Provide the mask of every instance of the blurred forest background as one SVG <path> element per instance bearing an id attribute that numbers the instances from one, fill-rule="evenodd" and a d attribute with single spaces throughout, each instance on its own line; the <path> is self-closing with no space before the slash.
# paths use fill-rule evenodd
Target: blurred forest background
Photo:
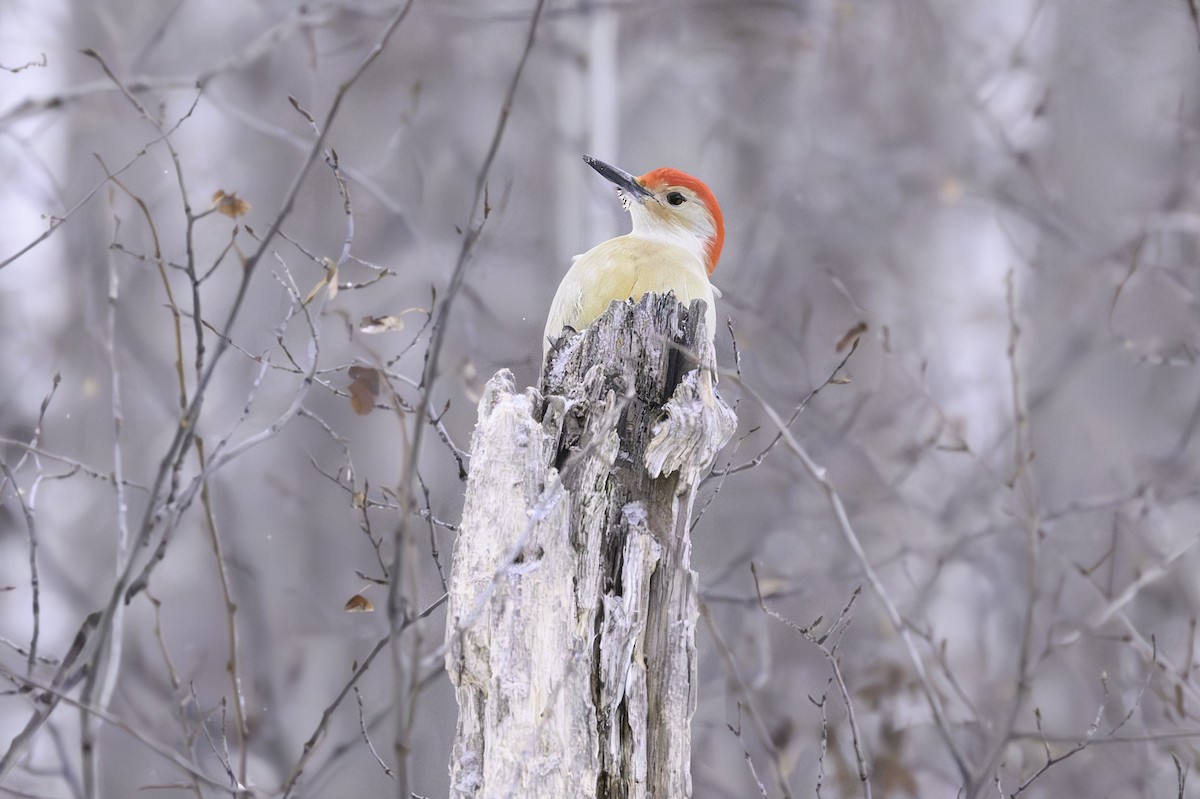
<path id="1" fill-rule="evenodd" d="M 579 159 L 586 152 L 636 173 L 670 164 L 706 179 L 723 204 L 729 235 L 718 272 L 719 360 L 744 380 L 785 418 L 821 384 L 791 428 L 836 486 L 866 556 L 860 559 L 837 526 L 824 491 L 782 445 L 749 468 L 777 430 L 735 379 L 721 382 L 742 426 L 705 488 L 693 543 L 703 594 L 693 776 L 696 797 L 861 796 L 846 708 L 820 648 L 757 607 L 752 562 L 771 610 L 824 631 L 861 587 L 836 648 L 875 796 L 1200 797 L 1200 683 L 1195 646 L 1200 568 L 1200 37 L 1195 0 L 546 0 L 376 2 L 8 0 L 0 5 L 0 669 L 0 796 L 228 796 L 234 777 L 260 796 L 444 796 L 456 707 L 441 662 L 444 590 L 479 388 L 500 367 L 535 385 L 546 309 L 571 256 L 628 228 L 612 188 Z M 832 375 L 856 326 L 861 342 L 832 382 Z M 417 475 L 404 467 L 422 424 Z"/>

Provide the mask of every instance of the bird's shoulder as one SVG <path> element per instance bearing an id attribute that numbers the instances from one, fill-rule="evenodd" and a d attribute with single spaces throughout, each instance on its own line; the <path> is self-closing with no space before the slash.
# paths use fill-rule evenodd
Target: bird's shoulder
<path id="1" fill-rule="evenodd" d="M 696 260 L 694 255 L 682 246 L 670 242 L 633 234 L 626 234 L 602 242 L 586 252 L 573 258 L 573 262 L 584 260 L 600 263 L 607 262 L 615 266 L 634 265 L 659 262 L 678 262 L 682 264 Z"/>

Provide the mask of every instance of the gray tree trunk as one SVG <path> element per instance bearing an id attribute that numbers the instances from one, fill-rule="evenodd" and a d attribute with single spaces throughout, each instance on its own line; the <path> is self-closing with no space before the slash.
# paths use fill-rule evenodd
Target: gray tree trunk
<path id="1" fill-rule="evenodd" d="M 479 406 L 465 506 L 450 579 L 446 662 L 460 709 L 451 762 L 451 797 L 588 798 L 691 797 L 690 725 L 695 706 L 696 575 L 690 568 L 689 518 L 697 483 L 737 425 L 732 411 L 712 391 L 712 353 L 703 324 L 703 302 L 684 307 L 670 297 L 652 296 L 615 304 L 598 320 L 551 353 L 542 388 L 516 393 L 511 373 L 502 369 L 488 384 Z"/>

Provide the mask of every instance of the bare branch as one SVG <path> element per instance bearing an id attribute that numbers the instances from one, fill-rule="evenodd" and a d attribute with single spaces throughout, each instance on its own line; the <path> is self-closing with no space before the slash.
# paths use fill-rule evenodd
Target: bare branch
<path id="1" fill-rule="evenodd" d="M 487 218 L 486 212 L 478 223 L 473 222 L 481 207 L 489 174 L 504 134 L 514 98 L 534 43 L 546 0 L 538 0 L 532 14 L 524 47 L 505 96 L 489 147 L 476 179 L 476 186 L 459 255 L 434 323 L 421 381 L 422 390 L 415 412 L 416 422 L 408 447 L 397 489 L 399 516 L 393 539 L 393 565 L 387 605 L 388 620 L 397 640 L 400 626 L 406 615 L 406 607 L 415 603 L 416 573 L 403 580 L 401 563 L 408 563 L 410 569 L 416 569 L 415 538 L 411 528 L 416 511 L 414 487 L 425 427 L 424 420 L 431 406 L 434 387 L 438 374 L 440 356 L 448 328 L 449 315 L 466 274 L 466 268 Z M 398 724 L 395 745 L 401 795 L 409 792 L 407 763 L 414 716 L 417 670 L 415 660 L 411 665 L 406 700 L 397 713 Z M 393 660 L 398 665 L 402 662 L 399 650 L 393 652 Z M 412 592 L 406 603 L 402 598 L 404 590 Z"/>
<path id="2" fill-rule="evenodd" d="M 825 634 L 818 636 L 813 634 L 812 629 L 818 623 L 802 628 L 766 606 L 761 591 L 756 565 L 752 562 L 751 567 L 760 609 L 766 614 L 789 627 L 818 648 L 829 664 L 832 672 L 832 680 L 836 683 L 846 710 L 855 754 L 858 777 L 863 790 L 864 799 L 871 799 L 872 794 L 868 767 L 854 707 L 837 658 L 837 642 L 831 647 L 826 647 L 826 641 L 835 634 L 840 638 L 849 624 L 849 613 L 862 588 L 856 588 L 839 616 Z M 824 729 L 824 697 L 821 702 Z"/>
<path id="3" fill-rule="evenodd" d="M 228 790 L 228 783 L 208 776 L 197 765 L 186 759 L 174 750 L 159 741 L 153 736 L 142 732 L 110 712 L 97 707 L 86 707 L 79 701 L 72 698 L 56 688 L 17 674 L 0 663 L 0 672 L 10 679 L 53 696 L 59 701 L 83 710 L 128 734 L 144 746 L 162 757 L 191 776 L 212 787 L 223 790 Z M 256 796 L 260 794 L 243 786 L 236 787 Z"/>
<path id="4" fill-rule="evenodd" d="M 0 64 L 0 70 L 6 71 L 15 74 L 34 67 L 39 67 L 43 68 L 47 66 L 47 58 L 44 51 L 37 60 L 27 62 L 19 66 L 14 67 L 10 67 Z"/>
<path id="5" fill-rule="evenodd" d="M 833 383 L 838 383 L 838 375 L 842 371 L 856 351 L 860 342 L 860 337 L 856 334 L 851 340 L 850 348 L 846 354 L 830 373 L 826 379 L 807 394 L 796 407 L 786 422 L 786 427 L 790 427 L 809 404 L 824 387 Z M 753 468 L 762 463 L 765 458 L 779 443 L 783 437 L 781 433 L 777 433 L 770 443 L 751 460 L 735 467 L 718 470 L 714 469 L 708 479 L 715 476 L 723 477 Z M 740 381 L 740 371 L 737 375 Z"/>
<path id="6" fill-rule="evenodd" d="M 855 556 L 872 590 L 883 606 L 893 627 L 901 637 L 910 661 L 933 715 L 938 732 L 964 780 L 970 780 L 970 770 L 959 748 L 942 704 L 941 699 L 929 676 L 910 630 L 867 556 L 850 521 L 842 501 L 825 469 L 817 464 L 793 436 L 785 422 L 755 390 L 734 375 L 730 375 L 762 409 L 780 432 L 786 445 L 800 461 L 808 473 L 822 488 L 833 512 L 839 530 Z"/>
<path id="7" fill-rule="evenodd" d="M 732 724 L 726 724 L 727 728 L 733 733 L 742 749 L 745 761 L 757 788 L 760 796 L 764 799 L 768 799 L 768 792 L 758 775 L 749 752 L 745 744 L 742 739 L 741 726 L 741 714 L 742 706 L 740 702 L 738 704 L 738 721 L 736 726 Z"/>
<path id="8" fill-rule="evenodd" d="M 786 799 L 792 796 L 783 766 L 781 755 L 760 713 L 756 708 L 750 688 L 746 683 L 738 668 L 732 652 L 722 637 L 706 603 L 702 599 L 698 603 L 700 614 L 713 638 L 727 675 L 731 678 L 740 695 L 738 707 L 746 710 L 753 724 L 760 743 L 768 752 L 776 786 Z"/>
<path id="9" fill-rule="evenodd" d="M 322 713 L 320 720 L 309 739 L 304 744 L 301 756 L 280 789 L 281 799 L 286 799 L 291 796 L 310 759 L 324 737 L 333 714 L 345 698 L 356 686 L 361 678 L 368 670 L 376 657 L 386 648 L 394 633 L 390 633 L 377 641 L 366 657 L 354 670 L 352 676 Z M 444 594 L 420 612 L 405 620 L 404 628 L 426 617 L 447 601 L 448 596 Z"/>

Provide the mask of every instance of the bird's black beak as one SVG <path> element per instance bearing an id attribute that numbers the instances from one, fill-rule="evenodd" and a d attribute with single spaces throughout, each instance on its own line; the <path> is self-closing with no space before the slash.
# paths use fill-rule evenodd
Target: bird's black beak
<path id="1" fill-rule="evenodd" d="M 632 198 L 640 202 L 652 196 L 652 192 L 646 188 L 632 175 L 616 167 L 610 165 L 588 155 L 584 155 L 583 160 L 604 177 Z"/>

